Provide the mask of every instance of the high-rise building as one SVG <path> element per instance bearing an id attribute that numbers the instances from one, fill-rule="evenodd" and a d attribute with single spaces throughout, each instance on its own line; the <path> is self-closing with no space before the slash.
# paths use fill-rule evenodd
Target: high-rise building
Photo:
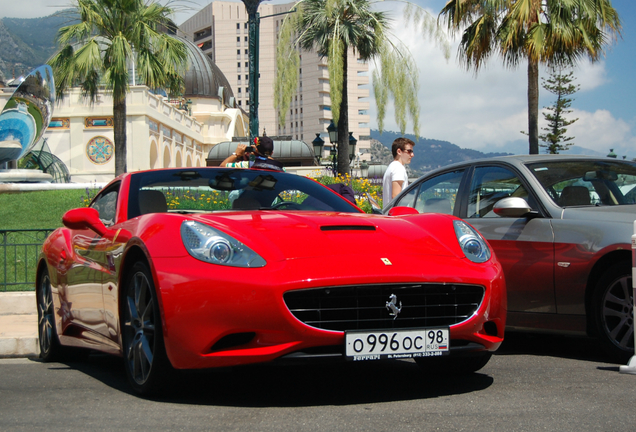
<path id="1" fill-rule="evenodd" d="M 274 105 L 274 85 L 276 70 L 276 49 L 278 32 L 287 12 L 293 7 L 294 3 L 273 5 L 260 4 L 258 11 L 260 17 L 259 56 L 259 134 L 264 132 L 268 135 L 287 136 L 310 143 L 319 132 L 328 144 L 327 128 L 332 119 L 328 68 L 326 58 L 321 58 L 314 52 L 302 52 L 296 93 L 293 97 L 284 124 L 280 124 Z M 213 1 L 181 25 L 180 30 L 200 47 L 203 52 L 211 58 L 228 79 L 238 106 L 249 112 L 249 87 L 248 15 L 243 2 Z M 358 141 L 357 153 L 367 154 L 370 146 L 369 127 L 369 88 L 368 63 L 359 61 L 352 49 L 349 54 L 348 86 L 349 104 L 349 130 Z"/>

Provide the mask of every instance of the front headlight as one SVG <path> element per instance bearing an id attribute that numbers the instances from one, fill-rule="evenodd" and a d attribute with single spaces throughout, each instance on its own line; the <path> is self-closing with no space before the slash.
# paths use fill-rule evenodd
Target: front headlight
<path id="1" fill-rule="evenodd" d="M 470 260 L 476 263 L 482 263 L 487 261 L 490 259 L 491 255 L 490 249 L 480 234 L 472 227 L 463 221 L 455 220 L 453 223 L 455 232 L 460 246 L 466 257 Z"/>
<path id="2" fill-rule="evenodd" d="M 181 226 L 181 237 L 184 245 L 190 255 L 199 260 L 215 264 L 239 267 L 262 267 L 266 265 L 266 261 L 247 246 L 230 236 L 207 225 L 194 221 L 184 221 Z"/>

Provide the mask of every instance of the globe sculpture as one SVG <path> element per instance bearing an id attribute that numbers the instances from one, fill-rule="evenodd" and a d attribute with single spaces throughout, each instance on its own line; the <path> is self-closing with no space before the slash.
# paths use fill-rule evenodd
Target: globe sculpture
<path id="1" fill-rule="evenodd" d="M 16 89 L 0 114 L 0 164 L 19 159 L 23 156 L 40 140 L 51 120 L 55 98 L 55 88 L 53 74 L 51 67 L 47 65 L 43 65 L 30 73 Z"/>

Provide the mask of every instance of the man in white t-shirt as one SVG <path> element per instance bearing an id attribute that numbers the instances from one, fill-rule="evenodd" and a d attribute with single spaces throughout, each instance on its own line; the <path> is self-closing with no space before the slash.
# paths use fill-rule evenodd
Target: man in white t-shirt
<path id="1" fill-rule="evenodd" d="M 392 152 L 394 159 L 389 165 L 383 177 L 383 208 L 386 208 L 390 201 L 398 195 L 403 190 L 408 186 L 408 178 L 405 166 L 410 163 L 414 154 L 413 150 L 414 142 L 408 138 L 399 137 L 392 144 Z"/>

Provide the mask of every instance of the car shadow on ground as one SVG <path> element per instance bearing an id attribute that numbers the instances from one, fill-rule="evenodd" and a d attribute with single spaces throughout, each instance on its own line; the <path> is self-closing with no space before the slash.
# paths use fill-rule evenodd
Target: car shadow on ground
<path id="1" fill-rule="evenodd" d="M 245 407 L 290 407 L 358 404 L 426 399 L 481 391 L 491 386 L 497 380 L 486 371 L 462 376 L 440 375 L 423 370 L 411 360 L 398 361 L 344 362 L 329 364 L 281 364 L 277 363 L 211 370 L 195 371 L 175 371 L 161 397 L 153 398 L 156 402 L 165 403 Z M 543 335 L 508 332 L 501 347 L 494 355 L 502 357 L 520 355 L 549 356 L 601 363 L 607 363 L 599 369 L 618 370 L 618 366 L 600 350 L 596 341 L 588 338 L 553 335 Z M 51 367 L 72 368 L 86 374 L 123 393 L 135 395 L 126 379 L 122 359 L 93 352 L 85 361 L 51 365 Z"/>
<path id="2" fill-rule="evenodd" d="M 425 372 L 412 361 L 378 361 L 361 364 L 346 363 L 311 365 L 264 365 L 236 368 L 224 371 L 210 371 L 206 373 L 182 373 L 179 387 L 173 387 L 173 392 L 167 400 L 173 403 L 188 403 L 249 407 L 286 407 L 360 404 L 436 398 L 443 396 L 476 392 L 487 388 L 494 383 L 493 377 L 479 373 L 458 377 L 442 377 Z"/>
<path id="3" fill-rule="evenodd" d="M 486 389 L 493 384 L 494 379 L 487 374 L 477 373 L 459 377 L 441 377 L 434 374 L 428 374 L 412 361 L 378 361 L 362 363 L 305 364 L 268 364 L 209 370 L 187 371 L 174 371 L 161 396 L 152 398 L 153 401 L 168 403 L 244 407 L 291 407 L 359 404 L 423 399 L 475 392 Z M 73 368 L 121 392 L 135 396 L 126 379 L 122 359 L 93 352 L 85 361 L 51 364 L 51 368 Z"/>
<path id="4" fill-rule="evenodd" d="M 616 360 L 603 351 L 598 341 L 591 338 L 580 336 L 569 336 L 563 335 L 530 333 L 507 331 L 504 338 L 504 341 L 495 355 L 505 356 L 508 355 L 523 355 L 548 356 L 594 362 L 603 363 L 607 363 L 609 368 L 614 367 L 618 370 L 619 365 Z"/>

